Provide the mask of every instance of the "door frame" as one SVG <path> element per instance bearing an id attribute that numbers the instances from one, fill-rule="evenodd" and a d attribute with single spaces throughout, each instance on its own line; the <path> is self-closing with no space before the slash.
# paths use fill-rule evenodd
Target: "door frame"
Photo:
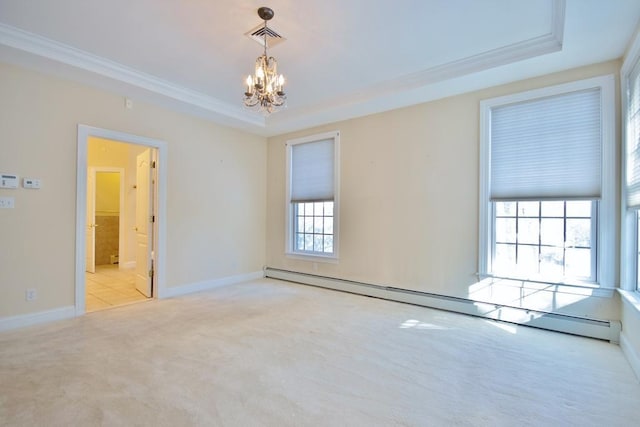
<path id="1" fill-rule="evenodd" d="M 93 175 L 94 179 L 93 183 L 95 188 L 97 178 L 97 173 L 119 173 L 119 203 L 120 207 L 119 220 L 119 226 L 118 253 L 122 255 L 125 236 L 124 219 L 126 216 L 125 196 L 125 169 L 120 167 L 110 167 L 97 166 L 93 167 L 88 167 L 88 173 Z M 94 199 L 96 196 L 95 189 L 94 187 Z M 94 218 L 95 216 L 95 205 L 94 207 Z M 95 244 L 95 237 L 94 239 L 94 246 Z"/>
<path id="2" fill-rule="evenodd" d="M 166 142 L 162 140 L 79 124 L 77 138 L 76 223 L 75 297 L 75 316 L 83 315 L 86 310 L 85 255 L 86 247 L 85 237 L 86 219 L 87 187 L 88 160 L 87 156 L 89 137 L 96 137 L 114 141 L 145 146 L 156 149 L 156 168 L 155 203 L 154 242 L 152 250 L 154 251 L 154 277 L 153 298 L 162 298 L 166 291 L 165 265 L 166 249 L 166 205 L 167 179 L 166 175 L 168 146 Z"/>

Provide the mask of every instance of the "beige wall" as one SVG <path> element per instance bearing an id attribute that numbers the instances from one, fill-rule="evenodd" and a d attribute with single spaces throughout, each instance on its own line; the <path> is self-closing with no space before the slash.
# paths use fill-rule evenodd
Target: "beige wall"
<path id="1" fill-rule="evenodd" d="M 640 365 L 637 365 L 640 361 L 640 303 L 634 301 L 633 297 L 628 298 L 622 297 L 622 311 L 621 315 L 622 319 L 622 333 L 626 341 L 627 346 L 626 351 L 629 353 L 630 359 L 636 362 L 632 365 L 639 379 L 640 379 Z"/>
<path id="2" fill-rule="evenodd" d="M 96 214 L 103 215 L 111 215 L 118 216 L 120 212 L 120 174 L 116 172 L 100 172 L 96 174 L 96 185 L 95 206 Z"/>
<path id="3" fill-rule="evenodd" d="M 618 74 L 620 63 L 614 61 L 448 98 L 410 107 L 270 138 L 268 152 L 267 265 L 271 267 L 465 298 L 473 297 L 470 287 L 477 283 L 478 257 L 479 128 L 479 102 L 484 99 L 605 74 Z M 340 258 L 338 264 L 304 261 L 284 256 L 285 174 L 285 142 L 289 139 L 337 129 L 341 132 Z M 619 298 L 615 295 L 602 298 L 548 294 L 541 300 L 542 293 L 536 293 L 535 301 L 523 302 L 537 308 L 600 318 L 619 319 Z"/>
<path id="4" fill-rule="evenodd" d="M 164 140 L 168 142 L 167 235 L 166 280 L 168 287 L 259 271 L 265 261 L 265 208 L 266 144 L 263 138 L 138 102 L 131 111 L 124 109 L 124 97 L 5 64 L 0 64 L 0 172 L 42 179 L 42 190 L 0 190 L 0 196 L 15 196 L 16 208 L 0 210 L 0 234 L 3 245 L 0 254 L 0 318 L 74 305 L 75 229 L 77 128 L 78 123 Z M 37 288 L 38 300 L 25 303 L 26 288 Z"/>

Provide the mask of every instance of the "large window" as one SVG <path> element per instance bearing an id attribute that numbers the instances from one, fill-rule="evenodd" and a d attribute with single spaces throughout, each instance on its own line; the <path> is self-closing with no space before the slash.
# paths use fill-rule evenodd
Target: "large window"
<path id="1" fill-rule="evenodd" d="M 286 251 L 292 255 L 337 258 L 338 169 L 339 132 L 331 132 L 293 140 L 287 142 L 287 214 Z"/>
<path id="2" fill-rule="evenodd" d="M 596 283 L 609 287 L 614 286 L 615 220 L 614 214 L 615 184 L 613 76 L 606 76 L 483 101 L 481 105 L 481 129 L 480 254 L 480 275 L 569 284 Z"/>
<path id="3" fill-rule="evenodd" d="M 624 156 L 623 163 L 625 167 L 622 186 L 623 195 L 622 200 L 622 209 L 625 214 L 622 226 L 622 248 L 621 279 L 623 288 L 629 290 L 640 290 L 640 39 L 635 44 L 636 53 L 631 55 L 624 63 L 622 68 L 623 82 L 622 89 L 625 106 L 624 111 L 624 124 L 623 128 L 624 142 Z"/>

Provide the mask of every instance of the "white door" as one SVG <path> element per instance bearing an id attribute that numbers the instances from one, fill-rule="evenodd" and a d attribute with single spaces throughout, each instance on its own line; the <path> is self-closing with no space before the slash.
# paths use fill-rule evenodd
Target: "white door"
<path id="1" fill-rule="evenodd" d="M 141 293 L 148 297 L 152 297 L 152 264 L 151 249 L 153 246 L 153 236 L 152 209 L 153 203 L 151 155 L 151 150 L 147 149 L 137 156 L 136 187 L 136 277 L 135 281 L 136 287 Z"/>
<path id="2" fill-rule="evenodd" d="M 91 167 L 87 174 L 87 199 L 86 216 L 85 239 L 86 243 L 85 254 L 85 270 L 91 273 L 95 273 L 95 226 L 96 228 L 95 219 L 95 170 Z"/>

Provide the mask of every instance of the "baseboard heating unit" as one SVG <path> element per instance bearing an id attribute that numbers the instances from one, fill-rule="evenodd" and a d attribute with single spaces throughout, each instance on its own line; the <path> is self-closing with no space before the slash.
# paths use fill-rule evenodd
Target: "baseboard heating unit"
<path id="1" fill-rule="evenodd" d="M 264 271 L 266 277 L 357 294 L 454 312 L 554 331 L 604 340 L 619 344 L 621 325 L 619 321 L 611 320 L 601 320 L 548 312 L 533 310 L 524 308 L 443 295 L 370 284 L 298 272 L 276 269 L 267 267 Z"/>

